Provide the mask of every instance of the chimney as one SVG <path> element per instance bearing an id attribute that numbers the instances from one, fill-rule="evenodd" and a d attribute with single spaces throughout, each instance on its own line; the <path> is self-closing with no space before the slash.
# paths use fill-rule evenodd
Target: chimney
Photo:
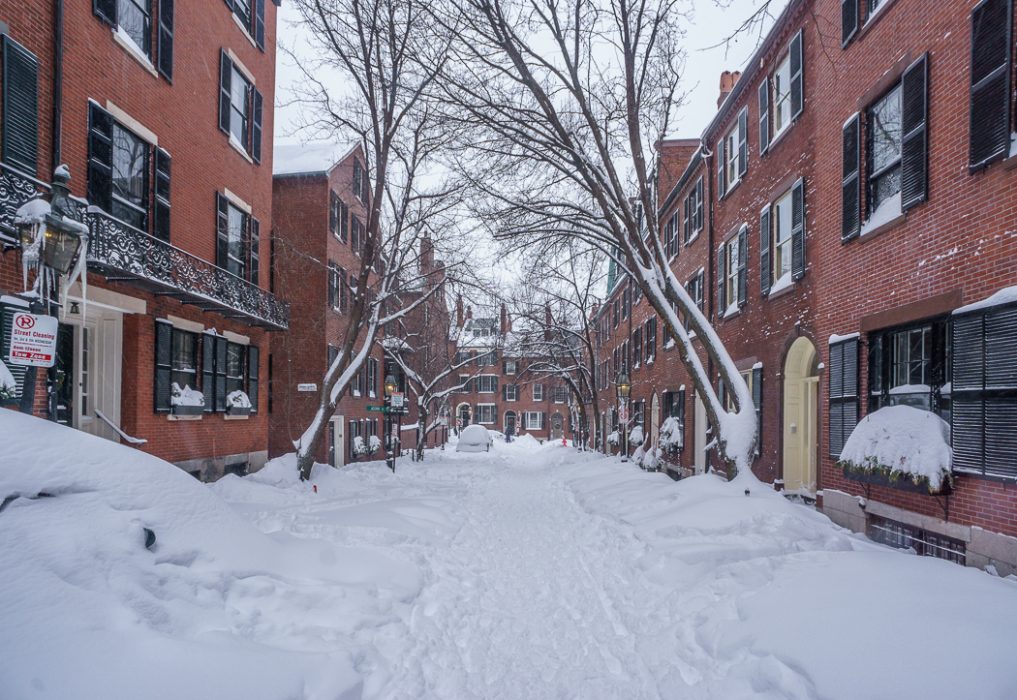
<path id="1" fill-rule="evenodd" d="M 505 335 L 509 332 L 508 317 L 506 307 L 504 303 L 502 303 L 500 309 L 500 333 L 503 337 Z"/>
<path id="2" fill-rule="evenodd" d="M 720 75 L 720 92 L 717 103 L 718 109 L 722 105 L 727 96 L 731 93 L 741 74 L 741 71 L 725 71 Z"/>
<path id="3" fill-rule="evenodd" d="M 457 327 L 462 328 L 464 324 L 464 309 L 463 302 L 461 294 L 458 294 L 456 301 L 456 311 Z"/>
<path id="4" fill-rule="evenodd" d="M 544 324 L 545 322 L 544 337 L 545 341 L 551 341 L 551 331 L 553 323 L 552 315 L 549 303 L 545 303 L 545 315 Z"/>
<path id="5" fill-rule="evenodd" d="M 467 320 L 471 320 L 473 317 L 472 310 L 472 306 L 468 306 L 467 308 L 466 306 L 466 314 L 465 316 Z"/>
<path id="6" fill-rule="evenodd" d="M 434 246 L 430 237 L 426 236 L 422 238 L 420 245 L 420 271 L 423 276 L 429 275 L 435 270 L 434 255 Z"/>
<path id="7" fill-rule="evenodd" d="M 692 157 L 700 147 L 701 142 L 699 138 L 685 139 L 677 138 L 661 139 L 657 146 L 658 156 L 657 178 L 658 206 L 663 203 L 685 170 Z"/>

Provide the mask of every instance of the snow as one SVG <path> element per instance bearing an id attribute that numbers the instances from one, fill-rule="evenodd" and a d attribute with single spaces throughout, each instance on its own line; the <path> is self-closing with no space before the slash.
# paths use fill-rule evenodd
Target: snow
<path id="1" fill-rule="evenodd" d="M 976 311 L 982 311 L 996 306 L 1013 303 L 1017 303 L 1017 285 L 1003 288 L 986 298 L 959 308 L 953 311 L 954 315 Z"/>
<path id="2" fill-rule="evenodd" d="M 1017 681 L 1010 636 L 1017 623 L 1017 587 L 1009 580 L 876 545 L 761 485 L 750 488 L 706 474 L 674 482 L 609 458 L 524 438 L 482 454 L 429 451 L 422 463 L 400 460 L 394 475 L 379 461 L 313 469 L 311 483 L 299 482 L 293 457 L 274 460 L 258 473 L 205 485 L 149 455 L 11 411 L 0 411 L 0 429 L 19 468 L 0 468 L 0 498 L 20 494 L 0 512 L 0 619 L 0 696 L 15 698 L 282 700 L 537 698 L 848 700 L 886 697 L 940 699 L 1016 697 Z M 153 551 L 144 549 L 144 526 L 158 537 Z M 949 673 L 907 672 L 900 669 L 949 669 Z"/>
<path id="3" fill-rule="evenodd" d="M 14 222 L 15 225 L 36 225 L 44 222 L 47 215 L 51 214 L 51 207 L 49 202 L 40 198 L 30 200 L 19 207 L 15 213 Z"/>
<path id="4" fill-rule="evenodd" d="M 763 364 L 761 361 L 757 361 L 752 365 L 751 369 L 754 370 L 761 369 L 763 368 Z"/>
<path id="5" fill-rule="evenodd" d="M 0 361 L 0 398 L 7 394 L 13 395 L 16 390 L 16 381 L 13 375 L 1 358 Z"/>
<path id="6" fill-rule="evenodd" d="M 860 337 L 860 333 L 855 332 L 848 334 L 843 335 L 837 334 L 831 334 L 828 340 L 828 344 L 832 345 L 849 340 L 855 339 Z"/>
<path id="7" fill-rule="evenodd" d="M 869 218 L 861 227 L 860 235 L 864 236 L 872 232 L 902 215 L 902 201 L 901 194 L 900 192 L 882 201 L 876 209 L 871 214 Z"/>
<path id="8" fill-rule="evenodd" d="M 734 300 L 728 305 L 723 314 L 723 318 L 727 318 L 732 316 L 736 314 L 739 310 L 738 300 Z"/>
<path id="9" fill-rule="evenodd" d="M 773 295 L 792 286 L 794 282 L 792 273 L 789 271 L 783 274 L 777 280 L 773 282 L 770 288 L 769 295 Z"/>
<path id="10" fill-rule="evenodd" d="M 917 483 L 927 478 L 931 491 L 937 491 L 950 476 L 952 461 L 950 442 L 949 425 L 934 413 L 909 406 L 887 406 L 869 414 L 859 422 L 844 445 L 839 461 L 858 469 L 888 472 L 892 478 L 903 475 Z"/>
<path id="11" fill-rule="evenodd" d="M 636 426 L 629 432 L 629 440 L 630 444 L 635 445 L 641 445 L 644 441 L 644 432 L 642 426 Z"/>
<path id="12" fill-rule="evenodd" d="M 1013 157 L 1017 156 L 1017 132 L 1011 134 L 1011 138 L 1010 143 L 1011 143 L 1009 152 L 1008 157 Z"/>
<path id="13" fill-rule="evenodd" d="M 663 421 L 660 429 L 659 438 L 659 447 L 665 450 L 683 448 L 683 433 L 681 423 L 674 416 L 670 416 Z"/>
<path id="14" fill-rule="evenodd" d="M 239 408 L 251 408 L 252 406 L 251 402 L 247 394 L 241 390 L 236 390 L 227 395 L 227 404 Z"/>
<path id="15" fill-rule="evenodd" d="M 182 390 L 178 383 L 174 382 L 171 386 L 171 391 L 170 404 L 173 406 L 186 406 L 191 407 L 204 406 L 204 397 L 202 392 L 192 389 L 186 385 Z"/>
<path id="16" fill-rule="evenodd" d="M 273 151 L 273 175 L 311 174 L 324 173 L 329 171 L 352 151 L 352 144 L 340 144 L 332 142 L 308 142 L 306 143 L 275 143 Z"/>
<path id="17" fill-rule="evenodd" d="M 379 450 L 381 447 L 381 442 L 380 438 L 376 435 L 370 435 L 369 438 L 369 449 L 373 452 Z"/>
<path id="18" fill-rule="evenodd" d="M 919 393 L 927 394 L 931 392 L 931 388 L 927 385 L 923 384 L 907 384 L 903 385 L 900 385 L 890 388 L 888 392 L 891 395 L 895 395 Z"/>

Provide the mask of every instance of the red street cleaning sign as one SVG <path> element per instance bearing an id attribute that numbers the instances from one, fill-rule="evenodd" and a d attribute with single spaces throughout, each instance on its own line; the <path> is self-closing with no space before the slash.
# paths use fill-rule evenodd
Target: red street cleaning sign
<path id="1" fill-rule="evenodd" d="M 26 366 L 51 367 L 55 364 L 58 326 L 58 320 L 51 316 L 37 315 L 25 312 L 20 312 L 13 315 L 8 360 L 11 364 Z"/>

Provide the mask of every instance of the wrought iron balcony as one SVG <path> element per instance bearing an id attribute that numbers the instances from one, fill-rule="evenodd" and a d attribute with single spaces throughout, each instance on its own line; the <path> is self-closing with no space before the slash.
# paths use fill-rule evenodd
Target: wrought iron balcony
<path id="1" fill-rule="evenodd" d="M 288 327 L 289 305 L 274 295 L 210 263 L 96 210 L 90 210 L 86 216 L 90 231 L 88 254 L 89 268 L 103 273 L 108 279 L 131 282 L 150 289 L 159 295 L 172 297 L 209 311 L 214 311 L 228 318 L 237 318 L 252 324 L 281 331 Z"/>
<path id="2" fill-rule="evenodd" d="M 87 210 L 83 201 L 77 200 L 81 205 L 81 219 L 89 226 L 90 238 L 87 254 L 89 269 L 101 273 L 110 280 L 129 281 L 158 295 L 173 297 L 185 303 L 254 325 L 276 330 L 286 330 L 289 319 L 289 305 L 274 295 L 206 261 L 108 216 L 100 210 Z M 49 191 L 47 185 L 0 162 L 0 242 L 7 246 L 16 246 L 13 226 L 14 214 L 22 204 L 38 194 Z"/>

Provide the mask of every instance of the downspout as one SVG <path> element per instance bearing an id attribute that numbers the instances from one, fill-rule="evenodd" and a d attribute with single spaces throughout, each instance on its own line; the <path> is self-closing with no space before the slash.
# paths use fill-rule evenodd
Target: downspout
<path id="1" fill-rule="evenodd" d="M 53 104 L 52 143 L 52 166 L 51 170 L 55 170 L 61 163 L 62 149 L 61 139 L 62 133 L 62 80 L 64 5 L 63 0 L 54 0 L 54 43 Z"/>
<path id="2" fill-rule="evenodd" d="M 718 280 L 714 279 L 717 267 L 717 261 L 715 257 L 714 235 L 715 197 L 714 162 L 715 154 L 707 149 L 705 139 L 702 145 L 705 170 L 704 175 L 704 195 L 708 189 L 709 195 L 709 203 L 707 219 L 707 234 L 708 249 L 707 253 L 708 263 L 705 277 L 709 278 L 710 284 L 705 286 L 703 293 L 709 298 L 708 312 L 711 323 L 715 320 L 714 311 L 714 293 Z M 707 368 L 708 378 L 712 378 L 715 370 L 712 357 L 707 353 Z M 714 425 L 713 440 L 717 440 L 718 432 L 717 427 Z M 707 456 L 707 465 L 710 458 Z"/>

